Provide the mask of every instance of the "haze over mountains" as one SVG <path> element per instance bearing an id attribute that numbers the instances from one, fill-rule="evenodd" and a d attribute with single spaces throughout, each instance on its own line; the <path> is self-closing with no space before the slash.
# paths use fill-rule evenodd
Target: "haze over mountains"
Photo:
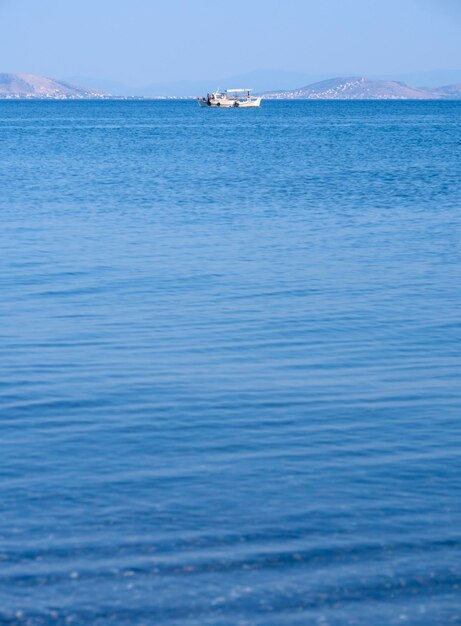
<path id="1" fill-rule="evenodd" d="M 290 90 L 330 76 L 313 76 L 297 72 L 263 70 L 250 72 L 218 78 L 178 80 L 159 82 L 138 86 L 131 86 L 118 82 L 82 76 L 72 76 L 65 79 L 70 82 L 83 85 L 111 93 L 113 95 L 146 97 L 169 96 L 174 97 L 197 96 L 212 90 L 229 87 L 248 86 L 259 92 L 277 89 L 282 90 Z"/>
<path id="2" fill-rule="evenodd" d="M 84 78 L 71 81 L 57 80 L 29 74 L 0 74 L 0 98 L 6 99 L 25 98 L 56 99 L 83 99 L 117 97 L 190 97 L 201 95 L 215 89 L 219 86 L 223 88 L 239 86 L 250 87 L 267 99 L 330 99 L 334 100 L 393 99 L 461 99 L 461 79 L 457 83 L 440 86 L 412 87 L 402 81 L 373 79 L 355 76 L 334 78 L 307 83 L 302 87 L 298 87 L 303 76 L 295 73 L 280 73 L 277 78 L 270 74 L 266 75 L 255 73 L 230 78 L 217 85 L 210 81 L 182 81 L 144 89 L 142 93 L 127 89 L 124 94 L 121 89 L 110 89 L 114 84 L 107 80 L 106 89 L 83 83 Z M 270 80 L 279 80 L 278 89 L 264 89 L 261 85 L 267 85 Z M 283 81 L 286 86 L 279 86 Z"/>
<path id="3" fill-rule="evenodd" d="M 116 96 L 155 97 L 160 96 L 169 96 L 174 97 L 197 96 L 218 88 L 235 87 L 251 87 L 257 93 L 293 90 L 325 80 L 334 78 L 335 74 L 320 75 L 278 70 L 258 70 L 240 74 L 216 78 L 197 80 L 177 80 L 147 84 L 140 86 L 129 86 L 120 82 L 106 80 L 82 76 L 73 76 L 65 78 L 68 82 L 89 87 L 106 92 Z M 434 71 L 418 72 L 398 75 L 383 75 L 369 76 L 370 79 L 404 82 L 408 85 L 420 87 L 436 87 L 461 83 L 461 70 L 442 70 Z M 348 76 L 356 76 L 360 74 L 352 73 Z"/>

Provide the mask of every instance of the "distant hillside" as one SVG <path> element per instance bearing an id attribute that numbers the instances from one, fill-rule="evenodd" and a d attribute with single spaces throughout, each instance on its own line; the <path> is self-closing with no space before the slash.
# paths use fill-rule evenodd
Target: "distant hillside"
<path id="1" fill-rule="evenodd" d="M 65 77 L 66 80 L 72 83 L 84 85 L 118 96 L 139 97 L 196 97 L 218 88 L 249 86 L 258 92 L 293 89 L 300 85 L 315 82 L 328 76 L 311 75 L 299 72 L 295 72 L 271 70 L 259 70 L 236 75 L 215 77 L 207 79 L 196 79 L 192 78 L 180 80 L 172 80 L 135 86 L 126 85 L 120 82 L 78 75 Z"/>
<path id="2" fill-rule="evenodd" d="M 262 93 L 268 92 L 277 93 L 297 90 L 300 85 L 310 85 L 331 78 L 331 75 L 308 74 L 300 72 L 281 71 L 270 69 L 265 69 L 229 76 L 223 76 L 206 79 L 197 79 L 173 80 L 135 86 L 93 77 L 77 75 L 64 77 L 66 81 L 73 84 L 82 85 L 117 96 L 132 97 L 188 97 L 202 95 L 217 88 L 247 86 L 252 87 L 255 92 Z M 409 85 L 426 86 L 431 92 L 436 86 L 455 84 L 461 81 L 461 70 L 455 70 L 418 72 L 411 74 L 404 74 L 400 76 L 380 75 L 372 76 L 376 81 L 402 81 Z M 421 91 L 428 91 L 422 87 Z"/>
<path id="3" fill-rule="evenodd" d="M 319 82 L 293 90 L 286 91 L 266 92 L 263 97 L 268 98 L 280 99 L 357 100 L 371 99 L 372 100 L 397 99 L 401 100 L 416 99 L 422 100 L 461 97 L 461 86 L 455 86 L 440 88 L 413 88 L 402 82 L 386 80 L 373 80 L 360 77 L 349 77 L 347 78 L 336 78 Z"/>
<path id="4" fill-rule="evenodd" d="M 434 100 L 461 99 L 461 83 L 439 87 L 412 87 L 403 82 L 388 80 L 369 79 L 361 77 L 335 78 L 314 83 L 295 89 L 291 87 L 300 76 L 294 73 L 255 72 L 221 81 L 181 81 L 154 85 L 140 89 L 130 88 L 114 82 L 91 79 L 74 79 L 77 84 L 72 81 L 54 79 L 28 74 L 0 73 L 0 99 L 87 99 L 112 97 L 106 92 L 109 91 L 117 97 L 154 97 L 179 98 L 202 94 L 215 89 L 218 84 L 222 86 L 248 85 L 268 99 L 353 100 L 387 100 L 391 99 L 402 100 Z M 268 91 L 262 86 L 268 84 L 273 79 L 280 88 Z M 84 84 L 88 80 L 87 86 L 83 87 L 80 83 Z"/>
<path id="5" fill-rule="evenodd" d="M 0 98 L 6 99 L 23 98 L 62 99 L 75 99 L 100 98 L 106 96 L 103 92 L 90 88 L 86 88 L 40 76 L 28 74 L 16 74 L 0 73 Z"/>
<path id="6" fill-rule="evenodd" d="M 449 85 L 437 88 L 436 92 L 447 98 L 454 99 L 461 99 L 461 84 L 456 84 L 454 85 Z"/>

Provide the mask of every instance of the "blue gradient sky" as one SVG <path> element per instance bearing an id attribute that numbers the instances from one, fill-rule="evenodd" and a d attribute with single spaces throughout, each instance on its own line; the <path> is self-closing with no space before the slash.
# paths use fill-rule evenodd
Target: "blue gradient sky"
<path id="1" fill-rule="evenodd" d="M 303 72 L 309 74 L 399 74 L 417 70 L 461 69 L 461 0 L 320 0 L 230 0 L 169 0 L 165 2 L 148 0 L 0 0 L 0 71 L 28 72 L 57 77 L 80 75 L 99 77 L 136 84 L 154 81 L 223 76 L 265 68 Z M 215 47 L 223 36 L 227 43 Z"/>

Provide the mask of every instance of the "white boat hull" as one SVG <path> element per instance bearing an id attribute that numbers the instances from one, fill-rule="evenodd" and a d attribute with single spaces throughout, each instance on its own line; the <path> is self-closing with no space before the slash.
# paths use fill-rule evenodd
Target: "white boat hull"
<path id="1" fill-rule="evenodd" d="M 260 107 L 261 102 L 261 98 L 253 98 L 250 100 L 228 100 L 222 99 L 217 101 L 202 99 L 198 100 L 200 106 L 208 108 L 255 108 Z"/>

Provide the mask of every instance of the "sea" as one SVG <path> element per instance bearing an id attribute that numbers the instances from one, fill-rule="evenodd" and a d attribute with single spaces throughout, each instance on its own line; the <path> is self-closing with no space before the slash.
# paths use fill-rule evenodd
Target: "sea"
<path id="1" fill-rule="evenodd" d="M 461 102 L 361 101 L 264 101 L 260 109 L 202 109 L 193 101 L 4 101 L 0 103 L 0 620 L 1 626 L 445 626 L 461 623 Z"/>

